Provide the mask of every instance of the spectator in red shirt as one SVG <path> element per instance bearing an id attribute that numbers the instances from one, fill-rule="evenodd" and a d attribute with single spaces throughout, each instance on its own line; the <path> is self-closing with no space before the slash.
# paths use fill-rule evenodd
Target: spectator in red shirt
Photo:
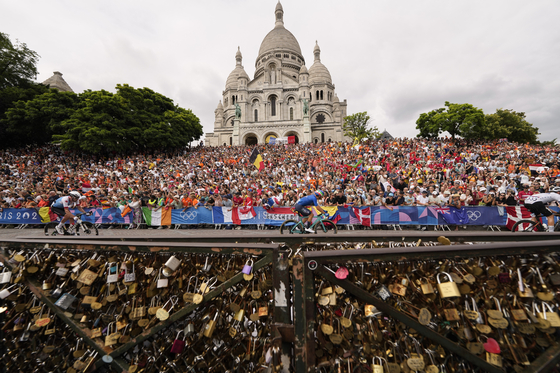
<path id="1" fill-rule="evenodd" d="M 524 186 L 523 184 L 522 190 L 518 192 L 518 197 L 520 204 L 523 204 L 526 198 L 534 194 L 533 192 L 529 190 L 529 185 L 525 184 Z"/>
<path id="2" fill-rule="evenodd" d="M 236 193 L 233 198 L 233 205 L 234 207 L 238 207 L 242 205 L 244 201 L 244 200 L 241 196 L 240 192 L 236 192 Z"/>

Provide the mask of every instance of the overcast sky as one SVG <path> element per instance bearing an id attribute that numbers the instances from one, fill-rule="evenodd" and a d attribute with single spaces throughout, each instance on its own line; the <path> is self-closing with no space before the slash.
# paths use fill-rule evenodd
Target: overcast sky
<path id="1" fill-rule="evenodd" d="M 419 114 L 444 106 L 445 101 L 472 104 L 490 114 L 501 108 L 525 112 L 528 120 L 541 130 L 540 140 L 560 139 L 560 1 L 494 0 L 443 1 L 403 0 L 395 1 L 283 0 L 284 25 L 298 40 L 308 68 L 312 65 L 315 40 L 320 44 L 322 62 L 329 69 L 340 100 L 348 99 L 348 114 L 367 111 L 380 131 L 386 129 L 396 137 L 412 137 L 416 135 L 415 123 Z M 65 0 L 0 0 L 0 31 L 9 34 L 12 41 L 18 39 L 40 55 L 37 81 L 41 82 L 52 76 L 53 71 L 59 71 L 77 94 L 87 89 L 115 91 L 116 84 L 126 83 L 134 87 L 148 87 L 174 100 L 179 106 L 191 109 L 200 118 L 205 133 L 213 131 L 214 113 L 229 74 L 235 68 L 235 53 L 240 45 L 246 72 L 253 78 L 256 57 L 263 38 L 274 26 L 274 10 L 277 0 L 214 0 L 202 1 L 180 0 L 149 1 L 139 0 L 103 0 L 87 1 Z"/>

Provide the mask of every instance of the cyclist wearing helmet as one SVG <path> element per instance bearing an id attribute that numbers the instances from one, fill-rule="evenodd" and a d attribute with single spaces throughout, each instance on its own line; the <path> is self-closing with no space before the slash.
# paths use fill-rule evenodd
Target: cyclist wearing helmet
<path id="1" fill-rule="evenodd" d="M 51 210 L 55 213 L 62 218 L 60 222 L 56 227 L 56 231 L 60 234 L 64 234 L 63 227 L 64 223 L 72 219 L 77 220 L 77 218 L 70 212 L 69 208 L 76 208 L 85 214 L 85 211 L 78 204 L 78 202 L 81 197 L 80 193 L 76 191 L 71 191 L 68 196 L 61 197 L 56 200 L 51 206 Z"/>
<path id="2" fill-rule="evenodd" d="M 554 215 L 546 206 L 555 201 L 558 207 L 560 200 L 560 187 L 552 187 L 549 193 L 540 193 L 529 196 L 525 199 L 524 205 L 531 213 L 536 214 L 541 214 L 547 217 L 548 221 L 548 232 L 554 232 Z M 537 221 L 534 215 L 531 220 Z M 547 225 L 543 224 L 546 230 Z"/>
<path id="3" fill-rule="evenodd" d="M 311 225 L 312 217 L 313 216 L 310 209 L 306 208 L 309 206 L 315 206 L 320 212 L 322 214 L 326 213 L 317 203 L 318 198 L 323 199 L 325 193 L 321 190 L 316 190 L 314 193 L 301 198 L 296 202 L 295 209 L 303 218 L 302 220 L 304 224 L 306 232 L 313 233 L 313 231 L 308 227 Z"/>

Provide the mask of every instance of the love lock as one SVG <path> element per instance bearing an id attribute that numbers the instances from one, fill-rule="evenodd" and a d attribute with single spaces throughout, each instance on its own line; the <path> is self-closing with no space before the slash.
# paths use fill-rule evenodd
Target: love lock
<path id="1" fill-rule="evenodd" d="M 313 271 L 313 270 L 317 269 L 318 265 L 318 263 L 316 261 L 312 260 L 308 262 L 308 268 Z"/>

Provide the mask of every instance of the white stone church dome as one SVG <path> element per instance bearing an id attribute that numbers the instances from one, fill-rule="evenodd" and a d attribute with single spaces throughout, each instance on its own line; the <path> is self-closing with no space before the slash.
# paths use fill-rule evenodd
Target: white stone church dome
<path id="1" fill-rule="evenodd" d="M 282 25 L 277 25 L 274 29 L 267 34 L 261 44 L 259 51 L 259 57 L 266 53 L 266 52 L 278 50 L 294 52 L 299 56 L 301 56 L 301 49 L 297 40 L 293 34 L 289 31 Z"/>
<path id="2" fill-rule="evenodd" d="M 314 49 L 314 53 L 315 59 L 313 65 L 309 69 L 309 80 L 310 84 L 321 84 L 328 83 L 332 84 L 332 79 L 329 71 L 326 66 L 321 63 L 320 58 L 320 49 L 317 43 Z"/>
<path id="3" fill-rule="evenodd" d="M 274 29 L 269 32 L 262 41 L 258 55 L 257 62 L 265 53 L 275 51 L 291 52 L 302 58 L 301 49 L 297 40 L 293 34 L 284 27 L 283 18 L 283 9 L 279 1 L 275 9 L 275 18 L 276 20 Z"/>

